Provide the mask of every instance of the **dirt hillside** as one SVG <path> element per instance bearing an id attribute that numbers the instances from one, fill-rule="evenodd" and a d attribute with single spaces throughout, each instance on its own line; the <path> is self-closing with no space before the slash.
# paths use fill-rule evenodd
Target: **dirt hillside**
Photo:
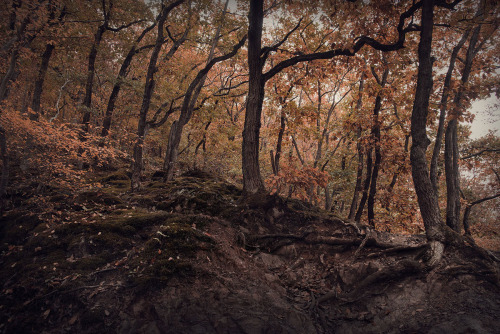
<path id="1" fill-rule="evenodd" d="M 385 333 L 498 333 L 500 326 L 500 302 L 499 263 L 489 254 L 470 247 L 448 247 L 441 262 L 431 269 L 422 265 L 426 237 L 384 234 L 339 218 L 298 201 L 270 196 L 243 202 L 239 188 L 200 171 L 188 173 L 167 184 L 153 178 L 144 184 L 144 189 L 132 194 L 127 191 L 131 181 L 126 173 L 120 172 L 102 176 L 99 180 L 105 187 L 98 189 L 86 189 L 77 194 L 67 194 L 58 189 L 46 189 L 47 204 L 55 209 L 52 217 L 38 216 L 35 205 L 30 207 L 29 193 L 19 193 L 19 208 L 6 213 L 0 221 L 0 278 L 3 285 L 0 297 L 0 331 L 4 333 Z"/>

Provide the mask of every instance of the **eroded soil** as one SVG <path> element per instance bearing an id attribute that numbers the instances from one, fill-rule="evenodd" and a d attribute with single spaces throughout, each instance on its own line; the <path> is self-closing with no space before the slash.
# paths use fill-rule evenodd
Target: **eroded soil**
<path id="1" fill-rule="evenodd" d="M 500 326 L 499 264 L 470 247 L 448 247 L 442 261 L 434 268 L 421 267 L 419 257 L 425 248 L 425 236 L 405 236 L 380 233 L 344 220 L 297 201 L 268 197 L 252 202 L 242 203 L 240 189 L 203 173 L 189 173 L 167 184 L 154 180 L 145 183 L 144 189 L 132 194 L 127 191 L 130 180 L 123 172 L 107 175 L 99 180 L 105 187 L 97 190 L 83 190 L 74 197 L 52 190 L 50 197 L 56 213 L 50 219 L 38 216 L 33 208 L 22 207 L 6 213 L 1 222 L 1 264 L 0 331 L 6 333 L 388 333 L 498 333 Z"/>

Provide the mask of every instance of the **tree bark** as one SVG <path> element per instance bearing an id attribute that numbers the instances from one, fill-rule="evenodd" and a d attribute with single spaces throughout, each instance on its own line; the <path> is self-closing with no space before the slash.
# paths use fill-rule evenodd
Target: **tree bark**
<path id="1" fill-rule="evenodd" d="M 364 165 L 364 157 L 363 148 L 360 141 L 362 130 L 361 126 L 358 126 L 358 131 L 357 136 L 358 140 L 357 145 L 358 161 L 357 170 L 356 183 L 351 203 L 350 210 L 348 218 L 352 220 L 355 218 L 359 194 L 362 188 L 362 180 Z M 355 110 L 358 111 L 362 108 L 362 95 L 364 88 L 364 82 L 365 76 L 364 71 L 361 76 L 359 88 L 359 94 Z"/>
<path id="2" fill-rule="evenodd" d="M 463 34 L 461 39 L 457 45 L 454 48 L 450 57 L 450 61 L 443 85 L 443 89 L 440 104 L 440 113 L 437 132 L 430 167 L 430 179 L 436 193 L 438 194 L 438 162 L 441 149 L 444 130 L 445 119 L 448 100 L 450 93 L 450 89 L 453 72 L 458 53 L 463 46 L 470 32 L 469 30 Z"/>
<path id="3" fill-rule="evenodd" d="M 149 110 L 151 98 L 154 91 L 155 82 L 154 75 L 157 70 L 157 62 L 159 54 L 164 43 L 164 32 L 166 19 L 173 5 L 166 7 L 162 2 L 162 7 L 158 18 L 157 31 L 157 36 L 152 53 L 150 57 L 141 107 L 139 115 L 139 119 L 137 131 L 137 139 L 134 147 L 133 156 L 134 160 L 132 170 L 131 189 L 134 190 L 140 186 L 140 180 L 143 168 L 143 148 L 146 131 L 147 121 L 147 115 Z M 177 1 L 176 5 L 180 5 L 183 1 Z"/>
<path id="4" fill-rule="evenodd" d="M 99 46 L 102 40 L 102 37 L 105 31 L 108 24 L 109 13 L 104 12 L 104 23 L 99 26 L 94 36 L 94 40 L 88 57 L 87 76 L 85 90 L 85 95 L 84 100 L 82 105 L 84 109 L 84 113 L 82 121 L 82 127 L 83 131 L 87 133 L 89 131 L 91 114 L 92 114 L 92 96 L 93 84 L 95 73 L 95 64 L 97 56 Z"/>
<path id="5" fill-rule="evenodd" d="M 276 153 L 274 156 L 273 164 L 274 166 L 274 175 L 278 175 L 280 168 L 280 160 L 282 152 L 282 143 L 284 134 L 286 127 L 286 116 L 284 111 L 282 108 L 280 118 L 280 129 L 278 135 L 277 143 L 276 148 Z"/>
<path id="6" fill-rule="evenodd" d="M 382 157 L 380 147 L 380 141 L 381 137 L 380 124 L 379 114 L 381 109 L 382 103 L 382 97 L 380 91 L 376 97 L 374 109 L 373 114 L 374 118 L 373 120 L 372 135 L 374 148 L 375 158 L 371 177 L 370 188 L 368 198 L 368 221 L 370 226 L 374 227 L 375 225 L 374 220 L 375 216 L 374 211 L 375 199 L 377 188 L 377 181 L 379 172 L 379 168 L 381 163 Z M 388 67 L 383 72 L 381 80 L 375 75 L 376 80 L 382 89 L 386 85 L 389 72 Z M 376 74 L 373 68 L 372 68 L 373 73 Z M 383 57 L 384 61 L 385 63 L 385 57 Z"/>
<path id="7" fill-rule="evenodd" d="M 373 164 L 373 160 L 372 155 L 373 151 L 371 147 L 370 147 L 366 153 L 366 174 L 364 182 L 361 191 L 362 189 L 362 196 L 355 216 L 355 220 L 356 222 L 360 222 L 362 214 L 363 214 L 364 207 L 368 198 L 368 193 L 370 186 L 372 172 Z"/>
<path id="8" fill-rule="evenodd" d="M 308 54 L 302 54 L 283 60 L 264 73 L 262 71 L 267 55 L 272 51 L 277 50 L 300 25 L 300 20 L 297 26 L 287 33 L 284 38 L 273 46 L 262 48 L 261 44 L 263 21 L 263 0 L 250 0 L 248 40 L 249 88 L 243 135 L 242 158 L 243 186 L 245 194 L 253 194 L 266 191 L 260 174 L 259 161 L 259 135 L 261 124 L 261 116 L 265 82 L 287 68 L 302 62 L 306 62 L 319 59 L 330 59 L 340 56 L 353 56 L 367 44 L 377 50 L 388 52 L 402 49 L 404 45 L 407 33 L 416 30 L 414 26 L 405 27 L 405 21 L 414 15 L 421 6 L 421 2 L 414 3 L 409 9 L 400 15 L 397 28 L 398 37 L 393 43 L 384 44 L 368 36 L 357 37 L 351 48 L 337 48 L 322 52 L 316 52 Z M 454 7 L 454 3 L 448 6 Z"/>
<path id="9" fill-rule="evenodd" d="M 457 136 L 458 126 L 458 119 L 461 114 L 461 106 L 465 84 L 468 82 L 472 67 L 474 58 L 477 52 L 476 47 L 479 37 L 481 26 L 475 27 L 470 38 L 461 79 L 461 85 L 455 96 L 453 103 L 454 107 L 450 114 L 451 118 L 446 129 L 445 138 L 445 172 L 447 193 L 446 224 L 456 232 L 460 232 L 461 228 L 460 221 L 460 212 L 461 208 L 460 197 L 460 180 L 459 161 L 458 140 Z M 482 17 L 482 9 L 485 1 L 481 1 L 480 8 L 476 16 Z"/>
<path id="10" fill-rule="evenodd" d="M 246 41 L 246 35 L 241 39 L 238 44 L 234 46 L 232 51 L 224 55 L 214 58 L 215 49 L 218 43 L 223 20 L 229 3 L 227 1 L 223 13 L 223 18 L 221 23 L 218 27 L 212 43 L 210 53 L 207 60 L 206 66 L 198 72 L 197 76 L 193 80 L 186 91 L 178 120 L 174 121 L 171 128 L 164 162 L 165 178 L 168 182 L 173 179 L 175 169 L 179 154 L 178 150 L 184 126 L 188 123 L 192 116 L 198 97 L 205 82 L 207 74 L 216 63 L 226 60 L 236 55 L 236 54 Z"/>
<path id="11" fill-rule="evenodd" d="M 432 44 L 433 22 L 434 12 L 433 14 L 434 0 L 423 0 L 420 39 L 418 50 L 418 58 L 419 62 L 418 71 L 417 84 L 411 120 L 411 130 L 412 144 L 410 154 L 413 180 L 421 215 L 424 223 L 427 239 L 433 244 L 432 251 L 431 264 L 439 262 L 442 253 L 442 249 L 439 245 L 445 241 L 438 202 L 438 198 L 430 180 L 426 157 L 426 151 L 430 141 L 427 136 L 426 131 L 426 126 L 430 96 L 433 84 L 431 50 Z"/>
<path id="12" fill-rule="evenodd" d="M 106 137 L 109 133 L 110 128 L 111 126 L 112 118 L 116 102 L 123 83 L 124 78 L 126 78 L 128 70 L 133 58 L 138 52 L 137 47 L 138 45 L 148 32 L 154 28 L 157 22 L 155 21 L 153 24 L 145 28 L 137 38 L 127 54 L 121 66 L 110 96 L 108 102 L 104 118 L 103 123 L 101 134 L 102 137 Z"/>
<path id="13" fill-rule="evenodd" d="M 33 97 L 31 107 L 33 113 L 30 114 L 30 120 L 38 120 L 41 113 L 41 107 L 40 103 L 43 90 L 43 86 L 46 75 L 48 68 L 49 62 L 54 50 L 55 46 L 52 44 L 47 44 L 44 52 L 42 56 L 42 59 L 34 89 Z"/>
<path id="14" fill-rule="evenodd" d="M 7 98 L 8 94 L 8 89 L 10 81 L 13 79 L 15 71 L 17 60 L 19 53 L 19 52 L 16 48 L 12 53 L 10 59 L 9 66 L 6 73 L 2 79 L 1 83 L 0 84 L 0 102 L 4 101 Z"/>
<path id="15" fill-rule="evenodd" d="M 9 164 L 7 150 L 6 138 L 6 134 L 4 129 L 0 124 L 0 157 L 2 161 L 2 173 L 0 181 L 0 215 L 2 215 L 5 209 L 5 196 L 9 175 Z"/>
<path id="16" fill-rule="evenodd" d="M 261 124 L 261 117 L 264 94 L 264 88 L 265 82 L 262 75 L 263 61 L 261 58 L 261 45 L 263 22 L 263 0 L 251 0 L 250 4 L 248 38 L 248 53 L 249 75 L 249 87 L 243 134 L 242 155 L 243 188 L 245 194 L 250 195 L 266 191 L 260 172 L 259 161 L 259 136 Z"/>

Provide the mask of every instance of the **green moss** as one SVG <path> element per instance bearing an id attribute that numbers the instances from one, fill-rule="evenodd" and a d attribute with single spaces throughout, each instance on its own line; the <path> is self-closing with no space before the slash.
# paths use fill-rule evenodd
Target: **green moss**
<path id="1" fill-rule="evenodd" d="M 128 176 L 127 172 L 123 170 L 120 170 L 116 172 L 106 176 L 99 179 L 98 180 L 99 182 L 109 184 L 113 181 L 130 181 L 130 177 Z"/>
<path id="2" fill-rule="evenodd" d="M 128 238 L 124 237 L 124 236 L 116 233 L 110 232 L 100 232 L 92 236 L 90 240 L 92 241 L 93 248 L 97 248 L 98 251 L 104 249 L 108 249 L 117 251 L 123 249 L 130 248 L 132 245 L 132 241 Z"/>
<path id="3" fill-rule="evenodd" d="M 107 182 L 109 185 L 119 189 L 126 189 L 131 187 L 131 181 L 129 180 L 115 180 Z"/>
<path id="4" fill-rule="evenodd" d="M 172 215 L 164 212 L 150 213 L 136 210 L 134 211 L 128 211 L 120 213 L 120 217 L 109 218 L 107 223 L 112 224 L 120 224 L 123 226 L 127 226 L 135 228 L 136 230 L 140 230 L 153 225 L 158 225 L 162 223 Z"/>
<path id="5" fill-rule="evenodd" d="M 0 219 L 0 235 L 1 247 L 3 248 L 6 244 L 11 245 L 21 245 L 25 243 L 26 239 L 31 231 L 37 227 L 42 221 L 35 215 L 28 214 L 17 212 L 5 216 Z"/>
<path id="6" fill-rule="evenodd" d="M 93 203 L 98 204 L 111 205 L 122 204 L 123 202 L 119 197 L 113 194 L 105 192 L 99 191 L 86 191 L 79 194 L 76 200 L 81 203 Z"/>

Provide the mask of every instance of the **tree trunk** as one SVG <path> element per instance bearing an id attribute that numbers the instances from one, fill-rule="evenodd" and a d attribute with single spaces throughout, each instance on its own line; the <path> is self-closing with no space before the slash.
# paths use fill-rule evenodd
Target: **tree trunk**
<path id="1" fill-rule="evenodd" d="M 463 219 L 464 230 L 466 235 L 471 235 L 469 224 L 469 220 L 470 213 L 473 207 L 474 206 L 484 202 L 490 200 L 500 197 L 500 193 L 498 193 L 498 194 L 486 197 L 472 202 L 466 206 Z"/>
<path id="2" fill-rule="evenodd" d="M 392 193 L 397 182 L 399 174 L 403 171 L 405 164 L 405 160 L 403 159 L 402 163 L 394 173 L 390 183 L 387 189 L 387 196 L 385 201 L 384 202 L 383 207 L 388 210 L 389 210 L 390 206 L 390 201 L 392 197 Z M 406 135 L 405 137 L 405 141 L 404 148 L 405 156 L 408 152 L 409 142 L 410 135 Z"/>
<path id="3" fill-rule="evenodd" d="M 82 105 L 84 109 L 84 113 L 82 121 L 82 125 L 83 131 L 87 133 L 89 130 L 90 125 L 89 125 L 92 112 L 92 96 L 93 84 L 95 73 L 95 64 L 97 56 L 98 50 L 100 44 L 108 22 L 106 18 L 104 22 L 104 23 L 99 26 L 94 36 L 94 41 L 91 48 L 88 58 L 87 76 L 85 90 L 85 95 L 84 100 Z M 109 16 L 105 15 L 105 18 Z"/>
<path id="4" fill-rule="evenodd" d="M 370 185 L 373 165 L 372 152 L 372 148 L 369 148 L 366 154 L 366 174 L 362 189 L 362 196 L 355 216 L 355 220 L 356 222 L 360 222 L 362 214 L 368 197 L 368 193 Z"/>
<path id="5" fill-rule="evenodd" d="M 350 210 L 348 218 L 352 220 L 355 216 L 359 194 L 362 188 L 362 180 L 364 165 L 364 158 L 363 149 L 360 140 L 362 132 L 361 126 L 359 126 L 357 135 L 358 141 L 357 145 L 358 161 L 356 183 L 351 203 Z M 360 110 L 362 106 L 362 95 L 364 87 L 364 83 L 365 75 L 363 71 L 360 79 L 359 94 L 356 106 L 356 111 Z"/>
<path id="6" fill-rule="evenodd" d="M 374 220 L 375 216 L 374 211 L 377 181 L 381 161 L 380 142 L 380 128 L 379 119 L 378 115 L 381 107 L 381 96 L 377 95 L 375 104 L 374 113 L 373 137 L 375 141 L 374 143 L 375 159 L 372 172 L 369 192 L 367 204 L 368 214 L 368 221 L 370 226 L 374 227 L 375 225 Z"/>
<path id="7" fill-rule="evenodd" d="M 8 94 L 8 89 L 10 81 L 13 79 L 15 72 L 16 65 L 18 56 L 19 56 L 19 52 L 17 48 L 12 52 L 11 56 L 8 69 L 1 81 L 0 86 L 0 102 L 4 101 L 7 98 Z"/>
<path id="8" fill-rule="evenodd" d="M 250 195 L 265 191 L 264 183 L 261 177 L 259 163 L 259 136 L 261 124 L 261 117 L 264 94 L 264 87 L 265 83 L 262 76 L 263 61 L 261 58 L 261 44 L 263 21 L 263 0 L 251 0 L 250 4 L 248 38 L 248 53 L 249 75 L 249 90 L 247 100 L 247 104 L 243 134 L 242 155 L 243 189 L 245 194 Z"/>
<path id="9" fill-rule="evenodd" d="M 430 180 L 426 157 L 426 151 L 430 141 L 427 136 L 426 131 L 426 126 L 430 96 L 433 84 L 431 51 L 432 43 L 433 21 L 433 14 L 434 0 L 423 0 L 420 39 L 418 50 L 418 58 L 419 62 L 418 71 L 417 84 L 411 120 L 411 130 L 412 144 L 410 154 L 413 181 L 421 214 L 425 228 L 427 238 L 431 244 L 431 256 L 429 264 L 434 264 L 438 262 L 442 256 L 443 244 L 445 240 L 438 202 L 438 198 Z"/>
<path id="10" fill-rule="evenodd" d="M 274 164 L 274 174 L 278 176 L 280 164 L 280 159 L 282 151 L 282 143 L 284 134 L 286 127 L 286 116 L 284 111 L 282 108 L 281 112 L 280 121 L 280 129 L 278 135 L 277 143 L 276 148 L 276 153 L 273 160 Z"/>
<path id="11" fill-rule="evenodd" d="M 355 215 L 357 207 L 358 202 L 359 194 L 362 189 L 362 181 L 364 165 L 364 156 L 363 149 L 361 144 L 358 139 L 357 148 L 358 156 L 357 174 L 356 179 L 356 183 L 352 200 L 349 214 L 348 218 L 352 220 L 355 219 Z M 361 133 L 361 128 L 359 128 L 358 133 L 358 138 L 360 137 Z"/>
<path id="12" fill-rule="evenodd" d="M 6 136 L 4 128 L 0 124 L 0 157 L 2 161 L 2 173 L 0 181 L 0 215 L 2 215 L 5 209 L 5 196 L 9 175 L 9 164 L 7 150 L 6 140 Z"/>
<path id="13" fill-rule="evenodd" d="M 447 192 L 446 220 L 446 224 L 451 228 L 457 232 L 460 232 L 461 227 L 460 226 L 460 191 L 458 163 L 459 155 L 457 141 L 457 136 L 458 120 L 455 118 L 449 121 L 446 129 L 445 138 L 445 172 Z"/>
<path id="14" fill-rule="evenodd" d="M 140 186 L 140 180 L 143 168 L 143 148 L 146 131 L 147 121 L 147 115 L 149 110 L 151 98 L 154 91 L 155 82 L 154 75 L 157 70 L 157 63 L 158 57 L 164 42 L 164 25 L 169 12 L 163 3 L 162 6 L 158 21 L 157 36 L 154 48 L 150 57 L 141 107 L 139 115 L 139 119 L 137 131 L 137 139 L 134 147 L 133 154 L 134 161 L 132 168 L 131 189 L 134 190 Z"/>
<path id="15" fill-rule="evenodd" d="M 205 82 L 207 74 L 216 63 L 226 60 L 234 56 L 243 45 L 246 39 L 246 37 L 240 40 L 238 44 L 234 46 L 232 51 L 227 54 L 214 58 L 215 49 L 220 38 L 220 34 L 226 12 L 228 5 L 228 1 L 226 1 L 221 21 L 215 32 L 210 51 L 205 67 L 199 71 L 197 75 L 188 88 L 185 95 L 178 120 L 173 123 L 170 131 L 169 138 L 164 161 L 165 178 L 169 181 L 173 179 L 175 169 L 179 154 L 178 150 L 184 126 L 188 123 L 192 116 L 198 97 Z"/>
<path id="16" fill-rule="evenodd" d="M 34 89 L 33 97 L 31 106 L 33 113 L 29 115 L 31 120 L 38 120 L 41 113 L 41 107 L 40 103 L 43 90 L 43 86 L 47 71 L 50 59 L 53 53 L 55 46 L 52 44 L 47 44 L 44 52 L 42 56 L 42 59 Z"/>
<path id="17" fill-rule="evenodd" d="M 461 207 L 460 198 L 460 183 L 459 158 L 457 131 L 458 129 L 458 119 L 461 114 L 461 108 L 462 98 L 464 94 L 464 86 L 468 81 L 472 67 L 474 58 L 477 52 L 476 47 L 480 32 L 481 26 L 479 25 L 474 29 L 470 38 L 461 79 L 461 85 L 455 96 L 453 103 L 454 107 L 450 115 L 452 118 L 448 123 L 445 135 L 445 167 L 447 194 L 446 224 L 455 231 L 459 233 L 461 229 L 460 220 L 460 211 Z M 477 14 L 478 18 L 482 16 L 482 9 L 484 5 L 484 0 L 482 0 Z"/>
<path id="18" fill-rule="evenodd" d="M 382 157 L 380 147 L 380 141 L 381 137 L 380 124 L 379 114 L 381 109 L 382 103 L 382 97 L 380 91 L 376 97 L 373 115 L 374 116 L 372 130 L 371 134 L 374 141 L 375 160 L 371 177 L 370 188 L 368 198 L 368 221 L 370 226 L 374 227 L 375 225 L 374 220 L 375 216 L 374 211 L 375 199 L 377 188 L 377 180 L 379 172 L 379 168 L 381 163 Z M 374 68 L 371 68 L 378 83 L 382 88 L 386 85 L 389 72 L 388 67 L 384 70 L 381 81 L 376 74 Z M 385 63 L 385 57 L 383 57 L 384 61 Z"/>
<path id="19" fill-rule="evenodd" d="M 437 133 L 430 166 L 430 179 L 436 193 L 438 195 L 438 162 L 442 144 L 442 139 L 444 131 L 444 127 L 447 105 L 450 92 L 451 81 L 456 60 L 458 53 L 464 44 L 470 32 L 469 30 L 463 34 L 461 39 L 457 45 L 454 48 L 450 57 L 450 61 L 447 73 L 444 81 L 442 94 L 440 104 L 440 114 Z"/>
<path id="20" fill-rule="evenodd" d="M 117 99 L 123 83 L 124 78 L 126 78 L 129 67 L 134 56 L 138 53 L 137 46 L 148 32 L 153 29 L 156 24 L 156 22 L 144 29 L 135 41 L 124 60 L 121 66 L 110 96 L 108 102 L 104 118 L 103 123 L 101 134 L 102 137 L 106 137 L 109 133 L 110 128 L 112 120 L 112 117 Z"/>

